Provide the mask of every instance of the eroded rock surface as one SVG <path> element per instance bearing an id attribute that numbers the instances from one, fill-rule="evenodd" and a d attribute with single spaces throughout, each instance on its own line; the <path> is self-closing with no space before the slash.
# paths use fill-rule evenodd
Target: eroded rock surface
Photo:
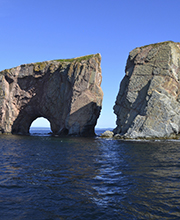
<path id="1" fill-rule="evenodd" d="M 0 72 L 0 132 L 5 133 L 28 134 L 31 123 L 37 118 L 43 117 L 49 120 L 52 132 L 58 135 L 76 135 L 89 136 L 94 135 L 94 128 L 100 113 L 102 103 L 103 93 L 101 87 L 100 88 L 102 78 L 100 65 L 101 59 L 100 53 L 95 55 L 92 55 L 73 59 L 49 61 L 38 63 L 25 64 L 11 69 L 5 70 Z"/>
<path id="2" fill-rule="evenodd" d="M 127 62 L 126 69 L 126 74 L 121 83 L 120 88 L 114 108 L 114 111 L 117 116 L 117 126 L 114 130 L 114 134 L 119 134 L 123 137 L 130 138 L 168 138 L 175 137 L 180 131 L 180 43 L 175 43 L 170 41 L 137 48 L 130 52 Z"/>
<path id="3" fill-rule="evenodd" d="M 112 131 L 106 130 L 105 132 L 100 135 L 100 137 L 105 138 L 112 138 L 114 134 Z"/>

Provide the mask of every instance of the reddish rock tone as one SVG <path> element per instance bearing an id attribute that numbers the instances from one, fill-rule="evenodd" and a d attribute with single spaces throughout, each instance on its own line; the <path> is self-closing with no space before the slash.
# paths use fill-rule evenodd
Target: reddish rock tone
<path id="1" fill-rule="evenodd" d="M 5 70 L 0 72 L 0 132 L 3 133 L 28 134 L 32 122 L 39 117 L 45 117 L 50 123 L 53 134 L 60 135 L 75 135 L 90 136 L 94 135 L 94 128 L 100 113 L 102 103 L 103 93 L 101 87 L 100 88 L 102 78 L 100 65 L 101 59 L 100 54 L 96 54 L 72 59 L 49 61 L 38 63 L 25 64 L 11 69 Z"/>

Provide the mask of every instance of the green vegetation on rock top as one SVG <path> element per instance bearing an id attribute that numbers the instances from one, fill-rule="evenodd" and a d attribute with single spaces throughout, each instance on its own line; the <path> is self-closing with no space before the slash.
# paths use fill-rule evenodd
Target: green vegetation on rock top
<path id="1" fill-rule="evenodd" d="M 53 61 L 62 62 L 72 62 L 74 61 L 79 62 L 83 61 L 88 60 L 93 57 L 95 57 L 100 58 L 101 56 L 98 52 L 97 54 L 93 54 L 79 57 L 75 58 L 65 59 L 61 59 L 46 61 L 32 63 L 19 65 L 22 66 L 28 66 L 35 65 L 34 68 L 35 71 L 39 71 L 43 69 L 44 69 L 44 68 L 48 63 L 49 62 Z M 14 68 L 7 69 L 0 71 L 1 74 L 5 74 L 3 73 L 6 72 L 11 73 L 9 72 L 15 68 L 17 67 L 12 67 Z"/>
<path id="2" fill-rule="evenodd" d="M 84 60 L 87 60 L 95 56 L 95 57 L 99 57 L 101 55 L 97 54 L 91 54 L 93 55 L 88 55 L 75 58 L 65 59 L 58 59 L 53 61 L 62 62 L 71 62 L 75 61 L 80 62 Z"/>

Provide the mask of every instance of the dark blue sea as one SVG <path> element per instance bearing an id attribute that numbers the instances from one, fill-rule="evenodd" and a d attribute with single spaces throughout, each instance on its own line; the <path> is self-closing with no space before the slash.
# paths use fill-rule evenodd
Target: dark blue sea
<path id="1" fill-rule="evenodd" d="M 41 128 L 33 128 L 30 136 L 4 135 L 0 135 L 0 220 L 69 220 L 73 219 L 82 220 L 107 220 L 113 220 L 120 219 L 124 220 L 155 219 L 180 219 L 180 141 L 127 141 L 106 139 L 102 139 L 98 137 L 92 138 L 79 138 L 75 137 L 67 138 L 53 137 L 48 134 L 49 130 Z M 97 134 L 101 133 L 101 130 L 96 130 Z"/>

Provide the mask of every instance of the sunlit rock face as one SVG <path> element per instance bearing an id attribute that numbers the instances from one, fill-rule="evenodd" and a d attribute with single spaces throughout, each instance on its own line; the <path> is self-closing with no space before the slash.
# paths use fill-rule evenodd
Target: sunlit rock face
<path id="1" fill-rule="evenodd" d="M 90 136 L 94 135 L 94 129 L 101 110 L 103 94 L 102 90 L 100 86 L 102 81 L 100 62 L 101 64 L 101 58 L 100 54 L 86 56 L 72 59 L 48 61 L 39 63 L 34 63 L 22 65 L 11 69 L 5 70 L 0 72 L 0 132 L 3 133 L 28 134 L 32 122 L 39 117 L 44 117 L 50 122 L 52 133 L 58 135 L 73 135 Z"/>
<path id="2" fill-rule="evenodd" d="M 116 102 L 114 107 L 114 111 L 117 116 L 117 126 L 114 130 L 114 134 L 119 134 L 124 137 L 129 138 L 166 138 L 175 137 L 180 131 L 180 43 L 175 43 L 170 41 L 137 48 L 130 52 L 127 62 L 126 69 L 126 73 L 121 83 L 119 92 L 117 96 Z"/>

